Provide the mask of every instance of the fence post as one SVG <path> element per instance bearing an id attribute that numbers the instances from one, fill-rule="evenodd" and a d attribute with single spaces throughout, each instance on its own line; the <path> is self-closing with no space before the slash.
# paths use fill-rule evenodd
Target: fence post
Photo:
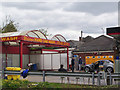
<path id="1" fill-rule="evenodd" d="M 112 84 L 112 80 L 111 73 L 109 73 L 109 76 L 107 78 L 107 85 L 111 85 Z"/>
<path id="2" fill-rule="evenodd" d="M 98 81 L 97 79 L 98 85 L 101 85 L 100 80 L 100 72 L 98 72 Z"/>
<path id="3" fill-rule="evenodd" d="M 63 83 L 63 79 L 66 77 L 61 77 L 61 83 Z"/>
<path id="4" fill-rule="evenodd" d="M 109 75 L 110 82 L 110 85 L 112 85 L 112 81 L 111 72 L 109 73 L 110 77 Z"/>
<path id="5" fill-rule="evenodd" d="M 76 77 L 76 84 L 78 84 L 78 79 L 81 79 L 78 77 Z"/>
<path id="6" fill-rule="evenodd" d="M 90 77 L 88 77 L 88 86 L 90 83 Z"/>
<path id="7" fill-rule="evenodd" d="M 85 81 L 83 76 L 83 82 L 85 85 L 85 83 L 84 80 Z"/>
<path id="8" fill-rule="evenodd" d="M 67 79 L 69 85 L 70 83 L 69 77 L 68 76 Z"/>
<path id="9" fill-rule="evenodd" d="M 104 72 L 104 75 L 105 83 L 107 86 L 107 72 Z"/>
<path id="10" fill-rule="evenodd" d="M 92 85 L 94 85 L 94 72 L 92 72 Z"/>
<path id="11" fill-rule="evenodd" d="M 45 71 L 43 71 L 43 82 L 45 82 Z"/>

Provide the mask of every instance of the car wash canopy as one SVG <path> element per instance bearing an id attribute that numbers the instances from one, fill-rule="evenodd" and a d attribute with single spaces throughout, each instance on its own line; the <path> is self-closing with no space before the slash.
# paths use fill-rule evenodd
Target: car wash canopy
<path id="1" fill-rule="evenodd" d="M 4 44 L 2 45 L 9 47 L 9 46 L 18 45 L 20 47 L 19 51 L 20 49 L 19 55 L 20 53 L 20 66 L 22 69 L 22 60 L 23 50 L 24 46 L 31 47 L 64 47 L 68 49 L 69 43 L 66 42 L 66 40 L 62 35 L 58 34 L 54 36 L 53 36 L 51 40 L 46 37 L 47 36 L 40 31 L 38 30 L 33 30 L 31 31 L 16 32 L 4 33 L 0 35 L 0 41 Z M 67 64 L 70 62 L 68 62 L 69 61 L 68 58 L 68 51 L 67 50 Z M 67 65 L 67 67 L 68 68 L 69 66 Z"/>

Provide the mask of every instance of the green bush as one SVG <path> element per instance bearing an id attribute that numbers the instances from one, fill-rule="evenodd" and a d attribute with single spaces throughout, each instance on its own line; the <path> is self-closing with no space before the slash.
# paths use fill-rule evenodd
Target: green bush
<path id="1" fill-rule="evenodd" d="M 20 86 L 25 86 L 29 84 L 30 82 L 27 80 L 18 80 L 18 82 L 22 85 Z"/>
<path id="2" fill-rule="evenodd" d="M 28 88 L 37 88 L 35 89 L 40 88 L 51 88 L 50 84 L 47 82 L 41 82 L 37 83 L 32 83 L 28 85 Z"/>
<path id="3" fill-rule="evenodd" d="M 27 87 L 30 82 L 27 80 L 3 80 L 2 84 L 2 88 L 27 88 Z"/>
<path id="4" fill-rule="evenodd" d="M 2 84 L 2 88 L 20 88 L 21 85 L 20 82 L 19 82 L 16 80 L 3 80 Z"/>

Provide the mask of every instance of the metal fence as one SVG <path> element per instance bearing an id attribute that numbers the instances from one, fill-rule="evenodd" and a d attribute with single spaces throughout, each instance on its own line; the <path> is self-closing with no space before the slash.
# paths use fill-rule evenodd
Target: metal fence
<path id="1" fill-rule="evenodd" d="M 82 80 L 83 78 L 83 83 L 85 78 L 86 79 L 87 77 L 88 81 L 87 79 L 87 84 L 90 84 L 91 82 L 91 85 L 103 85 L 101 83 L 103 82 L 101 82 L 102 80 L 105 84 L 106 85 L 112 85 L 113 83 L 113 81 L 120 80 L 120 73 L 111 73 L 101 72 L 97 73 L 97 74 L 93 72 L 93 73 L 78 72 L 73 72 L 75 73 L 70 72 L 64 73 L 57 72 L 47 71 L 44 71 L 40 72 L 28 72 L 28 76 L 31 75 L 35 75 L 42 76 L 43 80 L 41 81 L 45 82 L 46 81 L 46 77 L 49 76 L 56 76 L 61 78 L 61 83 L 63 83 L 63 81 L 66 77 L 68 83 L 70 83 L 70 79 L 68 78 L 73 77 L 74 77 L 76 81 L 76 83 L 77 85 L 81 78 Z M 5 71 L 1 74 L 6 74 L 11 75 L 9 74 L 14 75 L 12 74 L 17 75 L 21 75 L 21 72 L 13 71 Z M 95 84 L 95 79 L 97 83 L 98 84 Z"/>

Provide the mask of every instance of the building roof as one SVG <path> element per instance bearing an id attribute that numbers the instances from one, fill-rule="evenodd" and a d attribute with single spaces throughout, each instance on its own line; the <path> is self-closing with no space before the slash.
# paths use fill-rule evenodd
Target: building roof
<path id="1" fill-rule="evenodd" d="M 95 39 L 91 36 L 88 36 L 82 39 L 83 42 L 89 42 Z"/>
<path id="2" fill-rule="evenodd" d="M 75 40 L 70 40 L 66 42 L 70 43 L 70 47 L 75 48 L 77 49 L 81 47 L 81 45 L 85 43 L 85 42 L 89 42 L 93 40 L 94 40 L 94 38 L 90 36 L 86 36 L 88 37 L 83 37 L 82 40 L 80 36 L 79 38 L 79 41 Z"/>
<path id="3" fill-rule="evenodd" d="M 48 37 L 43 33 L 39 30 L 29 30 L 31 31 L 26 30 L 26 31 L 12 32 L 4 33 L 0 33 L 0 37 L 7 37 L 14 36 L 18 36 L 22 35 L 23 36 L 27 36 L 37 38 L 48 39 Z M 55 35 L 50 39 L 52 40 L 64 42 L 66 42 L 66 40 L 61 34 L 57 34 Z"/>
<path id="4" fill-rule="evenodd" d="M 73 40 L 70 40 L 66 42 L 70 43 L 70 47 L 74 48 L 78 48 L 85 42 Z"/>
<path id="5" fill-rule="evenodd" d="M 54 36 L 53 37 L 52 39 L 48 39 L 44 33 L 43 33 L 39 30 L 32 30 L 30 31 L 15 32 L 3 33 L 1 33 L 0 36 L 0 42 L 2 42 L 6 45 L 19 45 L 19 42 L 22 41 L 26 43 L 27 45 L 28 43 L 30 47 L 39 47 L 43 46 L 41 47 L 46 46 L 56 46 L 61 47 L 59 46 L 63 47 L 61 46 L 65 47 L 63 46 L 69 46 L 69 43 L 66 42 L 66 40 L 62 35 L 58 34 Z M 33 45 L 36 44 L 38 45 Z M 43 44 L 45 45 L 42 45 Z"/>
<path id="6" fill-rule="evenodd" d="M 92 40 L 88 42 L 84 42 L 78 49 L 80 50 L 75 50 L 80 52 L 93 51 L 104 51 L 113 50 L 113 48 L 115 45 L 115 40 L 112 38 L 108 37 L 104 35 L 102 35 L 98 37 L 93 40 Z"/>

